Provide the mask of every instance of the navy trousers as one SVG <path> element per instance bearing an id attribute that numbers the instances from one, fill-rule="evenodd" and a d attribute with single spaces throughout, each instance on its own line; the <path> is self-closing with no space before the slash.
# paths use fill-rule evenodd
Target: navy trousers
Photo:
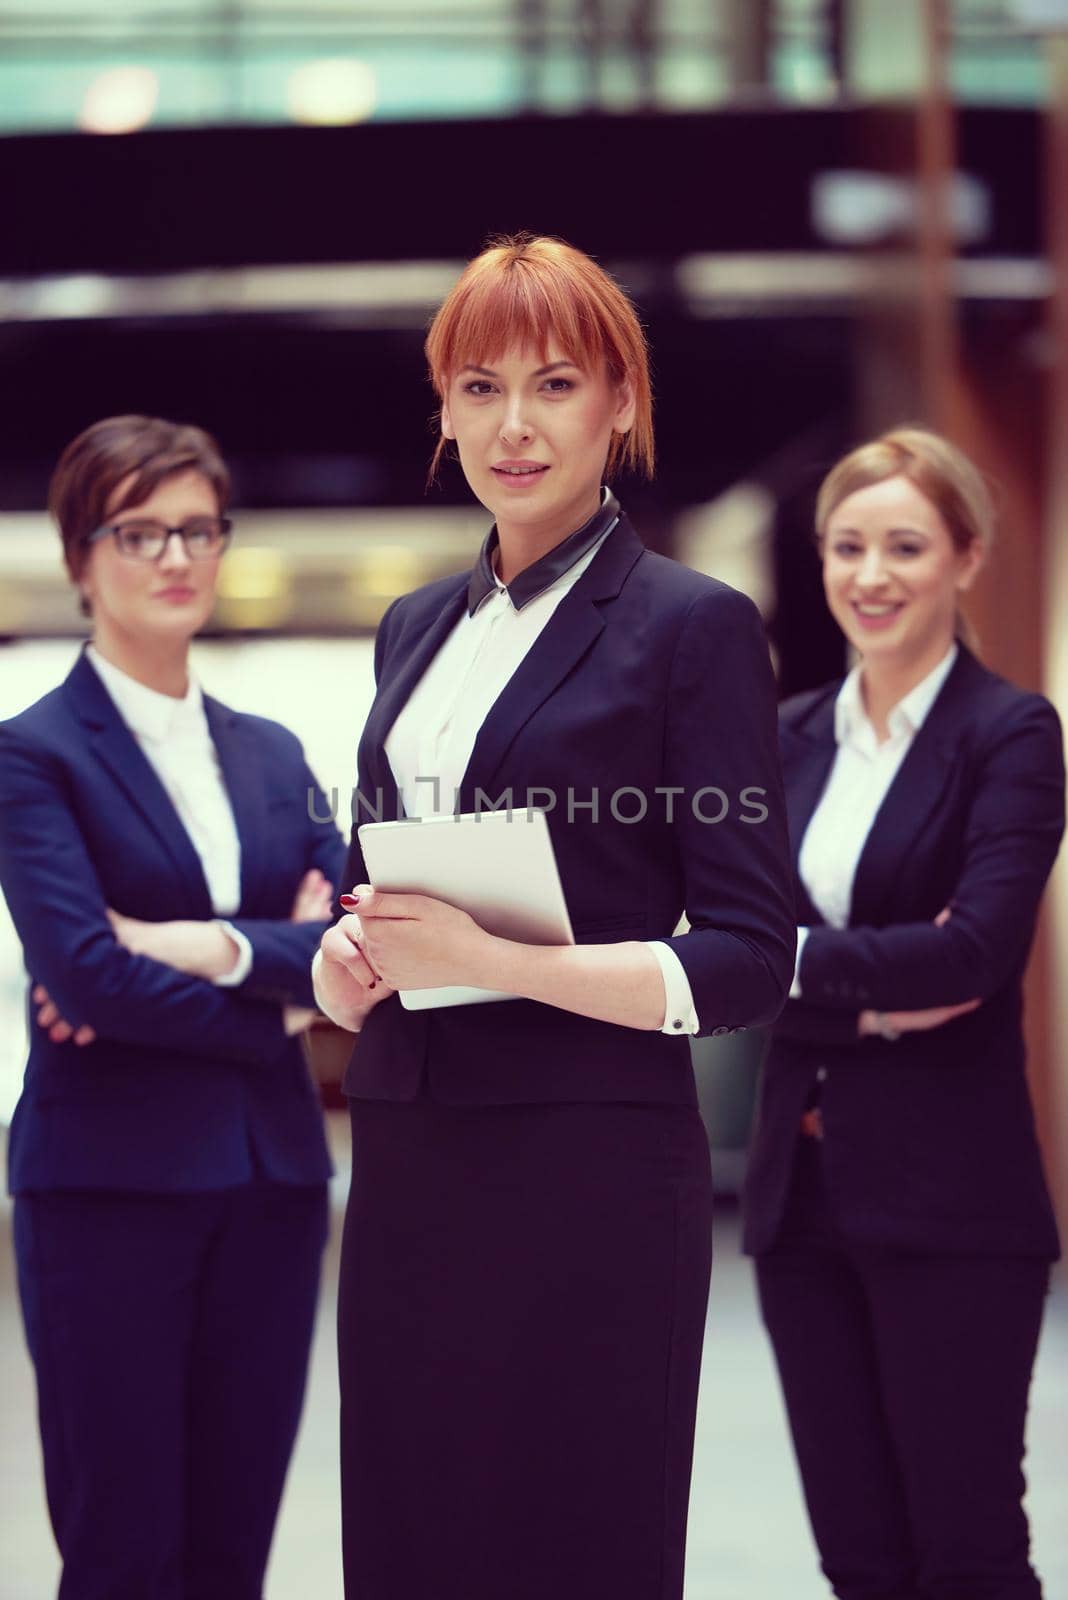
<path id="1" fill-rule="evenodd" d="M 58 1600 L 259 1600 L 276 1515 L 301 1409 L 327 1218 L 326 1187 L 256 1183 L 223 1191 L 175 1195 L 79 1191 L 19 1195 L 15 1205 L 15 1238 L 23 1315 L 36 1374 L 48 1504 L 64 1567 Z"/>
<path id="2" fill-rule="evenodd" d="M 773 1344 L 811 1523 L 827 1578 L 839 1600 L 1040 1600 L 1041 1586 L 1030 1565 L 1022 1465 L 1027 1398 L 1050 1271 L 1045 1260 L 1020 1257 L 926 1255 L 852 1246 L 841 1237 L 827 1200 L 818 1140 L 802 1139 L 784 1225 L 774 1249 L 756 1259 L 761 1308 Z"/>

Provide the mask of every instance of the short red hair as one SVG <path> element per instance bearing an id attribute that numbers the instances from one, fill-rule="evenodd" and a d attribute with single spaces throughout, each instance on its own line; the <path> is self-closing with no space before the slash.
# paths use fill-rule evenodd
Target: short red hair
<path id="1" fill-rule="evenodd" d="M 590 257 L 559 239 L 520 234 L 495 240 L 470 262 L 432 320 L 424 350 L 438 399 L 443 399 L 452 376 L 464 365 L 487 365 L 515 344 L 535 350 L 544 359 L 554 338 L 566 357 L 586 372 L 604 362 L 611 383 L 631 382 L 636 403 L 634 424 L 626 435 L 613 434 L 605 472 L 622 465 L 652 475 L 654 460 L 651 387 L 646 339 L 632 303 L 620 286 Z M 445 446 L 444 436 L 438 440 L 431 471 L 435 470 Z"/>

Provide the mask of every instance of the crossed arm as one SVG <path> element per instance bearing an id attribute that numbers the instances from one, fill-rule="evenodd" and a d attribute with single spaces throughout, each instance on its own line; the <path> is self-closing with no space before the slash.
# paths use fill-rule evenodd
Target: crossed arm
<path id="1" fill-rule="evenodd" d="M 1025 961 L 1042 895 L 1064 828 L 1064 772 L 1059 721 L 1052 707 L 1036 695 L 1016 704 L 988 736 L 966 823 L 962 864 L 950 906 L 932 921 L 895 923 L 885 927 L 814 928 L 809 931 L 800 962 L 801 1000 L 790 1000 L 777 1026 L 781 1036 L 817 1043 L 844 1043 L 860 1034 L 879 1032 L 878 1013 L 900 1032 L 940 1026 L 994 995 Z"/>
<path id="2" fill-rule="evenodd" d="M 149 922 L 121 915 L 108 907 L 106 915 L 119 944 L 133 955 L 145 956 L 185 974 L 214 983 L 231 973 L 240 954 L 224 924 L 216 921 L 178 920 Z M 62 1015 L 43 984 L 34 984 L 31 997 L 37 1008 L 36 1021 L 56 1044 L 69 1041 L 81 1047 L 92 1043 L 98 1035 L 88 1023 L 72 1023 Z M 334 888 L 319 868 L 311 868 L 300 883 L 288 921 L 295 923 L 325 922 L 330 918 Z M 303 1031 L 315 1015 L 312 1009 L 292 1004 L 283 1007 L 283 1025 L 288 1035 Z"/>
<path id="3" fill-rule="evenodd" d="M 130 1043 L 167 1041 L 171 1048 L 211 1060 L 220 1056 L 256 1064 L 272 1060 L 285 1048 L 286 1035 L 307 1024 L 308 1011 L 283 1005 L 288 996 L 267 993 L 252 982 L 229 990 L 210 981 L 223 957 L 233 965 L 233 944 L 215 924 L 144 924 L 110 915 L 96 869 L 71 802 L 69 773 L 61 753 L 8 724 L 0 726 L 0 880 L 37 989 L 45 1026 L 61 1026 L 59 1038 L 102 1036 Z M 287 961 L 311 996 L 306 974 L 316 931 L 300 932 L 284 919 L 262 926 L 278 931 L 264 964 L 264 983 L 280 963 L 274 945 L 298 942 L 307 953 L 295 967 L 291 947 Z M 313 889 L 306 878 L 301 890 L 325 913 L 325 891 Z M 334 861 L 341 843 L 334 832 Z M 310 849 L 311 860 L 326 860 Z"/>

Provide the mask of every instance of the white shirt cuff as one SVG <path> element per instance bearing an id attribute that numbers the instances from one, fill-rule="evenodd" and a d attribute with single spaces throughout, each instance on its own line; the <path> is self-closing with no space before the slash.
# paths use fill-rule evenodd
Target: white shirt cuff
<path id="1" fill-rule="evenodd" d="M 648 947 L 656 957 L 664 983 L 665 995 L 665 1019 L 660 1031 L 669 1035 L 697 1034 L 700 1026 L 694 1004 L 691 987 L 684 968 L 676 952 L 668 945 L 661 941 L 646 941 Z"/>
<path id="2" fill-rule="evenodd" d="M 798 927 L 797 932 L 797 941 L 794 976 L 789 992 L 789 998 L 797 999 L 802 998 L 800 976 L 801 964 L 804 947 L 810 930 L 806 927 Z"/>
<path id="3" fill-rule="evenodd" d="M 216 919 L 216 925 L 222 929 L 237 947 L 237 955 L 234 965 L 229 972 L 218 977 L 214 981 L 217 987 L 235 987 L 244 982 L 250 973 L 253 962 L 253 951 L 250 941 L 245 935 L 224 919 Z"/>

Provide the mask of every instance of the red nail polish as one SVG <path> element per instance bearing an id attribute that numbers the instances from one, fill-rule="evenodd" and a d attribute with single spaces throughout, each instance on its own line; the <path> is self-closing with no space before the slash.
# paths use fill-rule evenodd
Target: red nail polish
<path id="1" fill-rule="evenodd" d="M 346 909 L 352 909 L 360 903 L 360 897 L 349 894 L 341 894 L 339 897 L 339 903 Z"/>

